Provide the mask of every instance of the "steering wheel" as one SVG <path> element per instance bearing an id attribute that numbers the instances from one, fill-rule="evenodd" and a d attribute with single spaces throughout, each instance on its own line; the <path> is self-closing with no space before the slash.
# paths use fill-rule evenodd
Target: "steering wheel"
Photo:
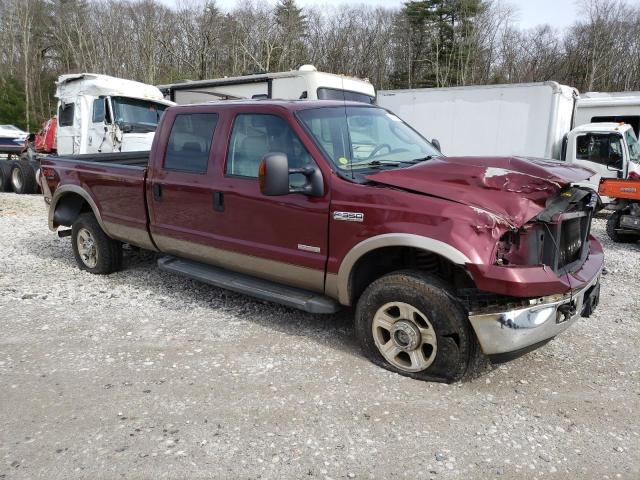
<path id="1" fill-rule="evenodd" d="M 387 144 L 379 144 L 381 145 L 377 145 L 367 158 L 367 160 L 368 160 L 376 156 L 379 152 L 385 148 L 386 148 L 390 151 L 392 150 L 391 146 Z"/>

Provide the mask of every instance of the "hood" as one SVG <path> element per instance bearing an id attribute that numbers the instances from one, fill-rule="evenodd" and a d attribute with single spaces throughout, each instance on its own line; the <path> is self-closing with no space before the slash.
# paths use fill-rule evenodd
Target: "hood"
<path id="1" fill-rule="evenodd" d="M 410 167 L 383 171 L 366 176 L 368 180 L 378 183 L 444 199 L 463 204 L 492 215 L 514 227 L 521 226 L 544 210 L 548 199 L 556 195 L 561 189 L 574 183 L 583 181 L 593 176 L 594 172 L 584 168 L 565 164 L 559 162 L 517 157 L 438 157 Z"/>

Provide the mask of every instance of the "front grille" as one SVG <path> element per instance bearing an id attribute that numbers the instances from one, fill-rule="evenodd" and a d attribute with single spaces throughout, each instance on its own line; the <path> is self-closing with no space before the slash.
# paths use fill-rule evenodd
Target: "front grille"
<path id="1" fill-rule="evenodd" d="M 560 240 L 558 256 L 558 268 L 563 268 L 580 259 L 582 253 L 583 241 L 581 224 L 582 226 L 582 217 L 563 221 L 560 228 Z"/>
<path id="2" fill-rule="evenodd" d="M 587 258 L 589 245 L 588 240 L 591 223 L 591 210 L 561 214 L 553 223 L 545 223 L 545 232 L 543 256 L 543 263 L 551 266 L 557 274 L 577 270 Z"/>

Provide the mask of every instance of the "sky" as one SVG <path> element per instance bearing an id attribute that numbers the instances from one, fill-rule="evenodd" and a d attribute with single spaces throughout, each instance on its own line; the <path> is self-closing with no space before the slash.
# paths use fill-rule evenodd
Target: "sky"
<path id="1" fill-rule="evenodd" d="M 562 28 L 571 24 L 579 14 L 579 3 L 574 0 L 498 0 L 503 3 L 512 5 L 516 11 L 514 20 L 523 28 L 531 28 L 540 24 L 547 23 L 558 28 Z M 319 5 L 338 5 L 346 3 L 353 4 L 363 3 L 374 6 L 401 7 L 405 0 L 296 0 L 300 6 Z M 231 9 L 239 2 L 235 0 L 217 0 L 217 4 L 224 9 Z M 160 0 L 167 5 L 173 6 L 182 0 Z M 270 0 L 272 4 L 276 0 Z"/>

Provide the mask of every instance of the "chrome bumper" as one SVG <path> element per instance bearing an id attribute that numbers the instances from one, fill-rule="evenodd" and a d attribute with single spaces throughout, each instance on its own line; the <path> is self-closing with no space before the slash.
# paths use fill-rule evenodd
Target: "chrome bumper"
<path id="1" fill-rule="evenodd" d="M 484 353 L 488 355 L 500 354 L 518 351 L 552 338 L 564 331 L 582 316 L 585 307 L 592 309 L 597 305 L 599 290 L 600 272 L 591 282 L 579 291 L 572 294 L 546 297 L 537 300 L 536 304 L 529 307 L 509 311 L 485 313 L 471 313 L 469 319 Z"/>

